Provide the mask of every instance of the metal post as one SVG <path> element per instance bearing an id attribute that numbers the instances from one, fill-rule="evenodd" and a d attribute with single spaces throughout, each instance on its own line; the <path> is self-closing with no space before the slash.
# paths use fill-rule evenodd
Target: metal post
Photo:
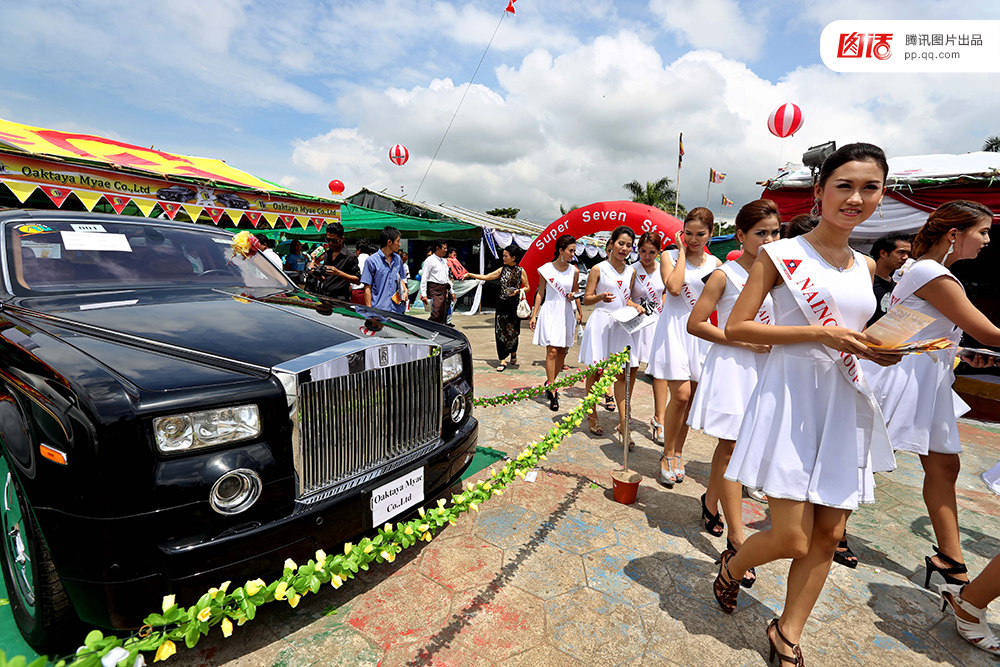
<path id="1" fill-rule="evenodd" d="M 625 398 L 623 409 L 624 423 L 623 433 L 624 465 L 625 470 L 629 470 L 628 458 L 629 450 L 628 446 L 630 434 L 630 421 L 629 417 L 630 411 L 630 401 L 629 380 L 631 368 L 630 367 L 630 346 L 626 346 L 625 351 L 626 355 L 623 373 L 624 374 Z"/>

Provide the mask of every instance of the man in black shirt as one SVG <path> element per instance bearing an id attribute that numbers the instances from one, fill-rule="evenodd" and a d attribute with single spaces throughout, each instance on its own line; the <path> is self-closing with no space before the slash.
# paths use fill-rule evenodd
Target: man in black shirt
<path id="1" fill-rule="evenodd" d="M 318 292 L 322 295 L 346 301 L 350 301 L 350 285 L 360 279 L 359 265 L 356 257 L 344 252 L 344 229 L 340 223 L 328 223 L 326 227 L 326 243 L 320 253 L 316 255 L 310 264 L 310 268 L 322 272 L 325 276 L 319 286 Z M 316 261 L 322 258 L 322 266 L 316 267 Z"/>
<path id="2" fill-rule="evenodd" d="M 882 317 L 888 308 L 891 294 L 895 285 L 891 275 L 903 265 L 909 257 L 912 237 L 906 234 L 892 233 L 883 236 L 876 240 L 872 247 L 870 254 L 876 262 L 876 267 L 873 286 L 876 299 L 876 310 L 868 323 L 868 327 Z"/>

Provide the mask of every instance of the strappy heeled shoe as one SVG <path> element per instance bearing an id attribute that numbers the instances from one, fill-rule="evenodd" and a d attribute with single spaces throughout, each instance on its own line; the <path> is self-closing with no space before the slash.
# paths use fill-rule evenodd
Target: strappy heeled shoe
<path id="1" fill-rule="evenodd" d="M 701 494 L 701 506 L 702 518 L 706 532 L 716 537 L 722 536 L 724 529 L 724 523 L 719 512 L 714 514 L 709 511 L 706 504 L 706 494 Z"/>
<path id="2" fill-rule="evenodd" d="M 598 435 L 603 435 L 604 433 L 603 429 L 601 426 L 596 413 L 592 413 L 587 417 L 588 423 L 588 427 L 591 434 Z"/>
<path id="3" fill-rule="evenodd" d="M 652 437 L 654 444 L 663 444 L 664 440 L 663 430 L 663 426 L 655 420 L 655 417 L 650 419 L 650 425 Z"/>
<path id="4" fill-rule="evenodd" d="M 925 583 L 924 587 L 929 589 L 930 581 L 932 575 L 935 571 L 944 578 L 947 584 L 959 585 L 963 585 L 969 582 L 954 576 L 961 574 L 967 574 L 968 571 L 966 565 L 955 560 L 950 557 L 943 554 L 935 544 L 933 549 L 937 557 L 949 565 L 949 567 L 940 567 L 934 564 L 931 556 L 925 557 L 926 573 Z"/>
<path id="5" fill-rule="evenodd" d="M 604 399 L 604 408 L 610 412 L 614 412 L 616 409 L 615 399 L 613 395 L 605 394 Z"/>
<path id="6" fill-rule="evenodd" d="M 775 657 L 779 657 L 779 665 L 785 663 L 789 663 L 797 667 L 804 667 L 804 660 L 802 654 L 800 644 L 794 644 L 785 637 L 778 626 L 778 619 L 773 619 L 766 628 L 766 635 L 770 646 L 769 663 L 773 663 Z M 794 656 L 786 656 L 778 652 L 777 647 L 771 636 L 771 630 L 773 627 L 779 639 L 788 647 L 792 650 Z"/>
<path id="7" fill-rule="evenodd" d="M 677 483 L 682 483 L 685 478 L 685 470 L 680 464 L 681 458 L 678 454 L 678 456 L 673 457 L 676 462 L 674 466 L 674 469 Z"/>
<path id="8" fill-rule="evenodd" d="M 549 406 L 550 410 L 555 411 L 559 410 L 558 395 L 557 391 L 551 390 L 545 390 L 545 395 L 549 402 Z"/>
<path id="9" fill-rule="evenodd" d="M 976 647 L 994 655 L 1000 655 L 1000 639 L 993 633 L 986 620 L 986 610 L 974 606 L 961 598 L 961 592 L 965 585 L 943 584 L 937 587 L 942 599 L 942 613 L 950 604 L 956 623 L 957 631 L 963 638 Z M 960 609 L 966 614 L 975 618 L 975 622 L 961 618 L 956 612 L 955 607 Z"/>
<path id="10" fill-rule="evenodd" d="M 750 590 L 756 581 L 756 573 L 755 568 L 751 567 L 740 581 L 740 585 L 745 588 Z M 736 552 L 737 550 L 732 544 L 730 540 L 727 537 L 727 549 Z"/>
<path id="11" fill-rule="evenodd" d="M 666 461 L 668 468 L 665 472 L 661 465 L 658 478 L 658 482 L 662 485 L 672 488 L 676 481 L 672 466 L 672 462 L 673 458 L 661 454 L 660 462 Z"/>
<path id="12" fill-rule="evenodd" d="M 839 543 L 833 557 L 833 561 L 851 569 L 856 569 L 859 561 L 857 557 L 848 545 L 846 533 L 843 538 Z"/>
<path id="13" fill-rule="evenodd" d="M 740 584 L 731 574 L 728 567 L 728 561 L 736 555 L 735 551 L 727 549 L 721 553 L 719 563 L 720 567 L 719 572 L 713 584 L 713 592 L 716 599 L 723 612 L 731 614 L 736 610 Z"/>
<path id="14" fill-rule="evenodd" d="M 630 432 L 628 443 L 628 450 L 631 451 L 635 450 L 636 444 L 634 441 Z M 616 431 L 621 439 L 624 439 L 624 435 L 622 430 L 620 426 L 616 427 Z"/>

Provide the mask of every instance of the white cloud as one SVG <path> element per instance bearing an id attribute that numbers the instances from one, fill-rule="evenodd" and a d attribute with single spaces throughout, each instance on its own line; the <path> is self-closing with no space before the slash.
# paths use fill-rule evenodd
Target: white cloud
<path id="1" fill-rule="evenodd" d="M 736 0 L 650 0 L 649 8 L 660 20 L 663 27 L 676 35 L 685 43 L 696 49 L 713 49 L 735 58 L 754 60 L 759 56 L 766 39 L 767 25 L 764 14 L 758 8 L 755 14 L 749 16 Z"/>
<path id="2" fill-rule="evenodd" d="M 501 206 L 521 207 L 523 217 L 545 223 L 559 217 L 558 206 L 624 198 L 623 183 L 676 177 L 677 133 L 684 132 L 686 153 L 681 180 L 681 202 L 690 207 L 704 204 L 709 167 L 729 173 L 725 183 L 713 186 L 710 206 L 717 211 L 722 193 L 740 205 L 762 195 L 757 182 L 774 174 L 780 162 L 797 161 L 808 147 L 832 139 L 838 142 L 867 141 L 882 145 L 890 155 L 974 151 L 994 124 L 992 111 L 1000 101 L 1000 94 L 986 77 L 839 75 L 819 65 L 795 70 L 776 83 L 760 77 L 744 63 L 711 51 L 694 51 L 666 65 L 656 50 L 633 32 L 623 31 L 557 56 L 540 49 L 525 56 L 518 66 L 497 68 L 498 90 L 475 84 L 419 195 L 421 200 L 456 204 L 480 210 Z M 464 86 L 438 79 L 430 85 L 410 88 L 359 88 L 341 102 L 356 109 L 356 124 L 296 144 L 295 162 L 303 171 L 302 184 L 320 193 L 329 179 L 339 176 L 353 193 L 360 185 L 397 192 L 401 184 L 413 194 Z M 768 113 L 786 100 L 801 105 L 806 119 L 802 131 L 783 141 L 767 132 Z M 411 161 L 401 169 L 390 164 L 384 151 L 398 140 L 410 147 Z"/>

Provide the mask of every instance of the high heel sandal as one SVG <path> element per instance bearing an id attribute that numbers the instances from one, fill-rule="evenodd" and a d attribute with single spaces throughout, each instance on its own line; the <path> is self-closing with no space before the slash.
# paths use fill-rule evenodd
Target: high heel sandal
<path id="1" fill-rule="evenodd" d="M 1000 655 L 1000 639 L 993 633 L 986 620 L 986 610 L 975 607 L 961 598 L 961 592 L 965 585 L 943 584 L 937 587 L 942 599 L 942 613 L 950 605 L 955 618 L 957 631 L 963 638 L 976 647 L 994 655 Z M 955 611 L 956 606 L 965 613 L 975 618 L 975 622 L 961 618 Z"/>
<path id="2" fill-rule="evenodd" d="M 677 483 L 682 483 L 685 478 L 685 470 L 680 464 L 681 457 L 679 455 L 674 457 L 673 457 L 676 462 L 674 469 Z"/>
<path id="3" fill-rule="evenodd" d="M 940 567 L 933 563 L 932 557 L 925 557 L 926 573 L 924 588 L 929 589 L 930 581 L 932 575 L 935 571 L 942 576 L 947 584 L 963 585 L 969 582 L 966 580 L 960 579 L 953 575 L 967 574 L 967 569 L 966 565 L 955 560 L 948 556 L 942 554 L 937 546 L 932 546 L 936 556 L 949 565 L 949 567 Z"/>
<path id="4" fill-rule="evenodd" d="M 673 459 L 664 455 L 661 455 L 660 462 L 667 461 L 668 470 L 664 471 L 661 465 L 659 473 L 658 482 L 662 485 L 672 488 L 676 481 L 671 462 Z"/>
<path id="5" fill-rule="evenodd" d="M 770 646 L 769 663 L 773 663 L 775 657 L 779 657 L 779 665 L 783 663 L 790 663 L 796 667 L 804 667 L 804 661 L 799 644 L 794 644 L 785 637 L 778 626 L 778 619 L 772 619 L 766 630 L 766 635 Z M 778 652 L 777 647 L 774 641 L 771 637 L 770 629 L 773 627 L 779 639 L 792 650 L 794 656 L 786 656 Z"/>
<path id="6" fill-rule="evenodd" d="M 706 503 L 706 494 L 701 494 L 701 506 L 702 518 L 706 532 L 716 537 L 722 536 L 724 529 L 724 523 L 721 518 L 721 513 L 711 513 L 708 509 Z"/>
<path id="7" fill-rule="evenodd" d="M 628 443 L 628 450 L 631 451 L 635 450 L 636 444 L 632 437 L 630 432 Z M 620 438 L 624 439 L 624 435 L 620 426 L 615 428 Z"/>
<path id="8" fill-rule="evenodd" d="M 559 408 L 558 391 L 554 390 L 549 392 L 550 404 L 550 411 L 558 411 Z"/>
<path id="9" fill-rule="evenodd" d="M 609 394 L 605 394 L 604 399 L 604 408 L 610 412 L 614 412 L 616 410 L 616 406 L 614 396 Z"/>
<path id="10" fill-rule="evenodd" d="M 834 561 L 842 565 L 851 569 L 856 569 L 859 561 L 857 557 L 848 545 L 846 532 L 844 538 L 839 543 L 833 557 Z"/>
<path id="11" fill-rule="evenodd" d="M 751 567 L 740 581 L 740 585 L 745 588 L 750 589 L 756 581 L 756 573 L 755 568 Z M 732 544 L 729 538 L 727 538 L 727 549 L 736 552 L 737 550 Z"/>
<path id="12" fill-rule="evenodd" d="M 728 562 L 737 552 L 727 549 L 721 553 L 719 564 L 720 566 L 719 572 L 713 584 L 713 592 L 716 600 L 724 613 L 731 614 L 736 610 L 740 584 L 731 574 L 728 567 Z"/>
<path id="13" fill-rule="evenodd" d="M 652 434 L 652 439 L 655 444 L 663 444 L 664 440 L 663 430 L 663 426 L 656 421 L 655 417 L 650 419 L 650 426 Z"/>
<path id="14" fill-rule="evenodd" d="M 588 419 L 588 425 L 590 433 L 596 435 L 603 435 L 604 431 L 599 422 L 596 412 L 590 414 L 587 419 Z"/>

